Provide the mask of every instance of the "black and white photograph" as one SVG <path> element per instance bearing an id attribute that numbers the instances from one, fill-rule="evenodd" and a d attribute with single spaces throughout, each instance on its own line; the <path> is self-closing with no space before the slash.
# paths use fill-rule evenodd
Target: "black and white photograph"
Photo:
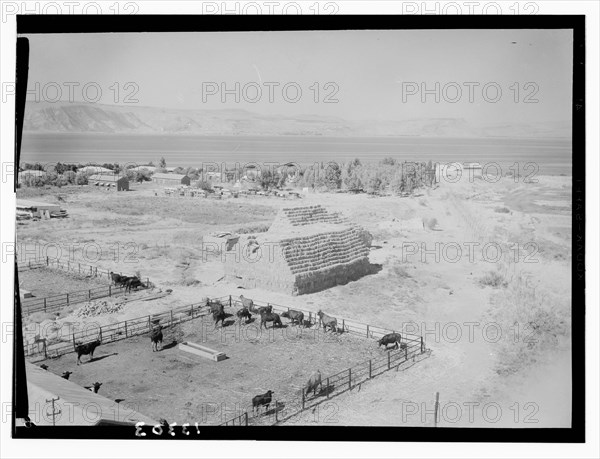
<path id="1" fill-rule="evenodd" d="M 597 17 L 598 9 L 544 15 L 545 2 L 484 3 L 469 12 L 465 3 L 396 2 L 394 14 L 355 15 L 353 2 L 198 2 L 196 13 L 171 16 L 166 2 L 105 2 L 76 5 L 9 2 L 2 5 L 3 49 L 11 52 L 12 67 L 2 69 L 2 419 L 3 436 L 25 447 L 42 440 L 134 441 L 144 450 L 104 452 L 104 457 L 177 457 L 180 448 L 253 457 L 239 445 L 247 441 L 273 455 L 300 454 L 303 443 L 328 442 L 310 454 L 327 454 L 343 442 L 358 442 L 332 454 L 352 457 L 372 442 L 388 442 L 390 454 L 402 455 L 402 442 L 482 442 L 543 443 L 545 455 L 598 454 L 597 435 L 588 423 L 597 417 L 597 304 L 586 295 L 598 282 L 587 266 L 597 247 L 597 202 L 597 99 L 597 69 Z M 505 451 L 488 444 L 477 457 L 541 454 L 522 447 Z M 52 451 L 37 448 L 36 457 L 95 455 L 101 450 Z M 452 457 L 462 451 L 438 445 L 429 457 Z M 569 453 L 559 449 L 573 443 L 592 448 Z M 237 449 L 219 450 L 219 443 L 233 439 Z M 425 454 L 417 443 L 403 454 Z M 18 445 L 6 457 L 18 457 Z"/>

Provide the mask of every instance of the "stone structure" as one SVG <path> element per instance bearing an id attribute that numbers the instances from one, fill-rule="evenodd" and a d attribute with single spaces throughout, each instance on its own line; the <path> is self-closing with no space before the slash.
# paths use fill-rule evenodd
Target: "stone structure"
<path id="1" fill-rule="evenodd" d="M 352 223 L 337 213 L 331 213 L 319 205 L 305 207 L 285 208 L 280 211 L 273 224 L 266 233 L 241 236 L 237 244 L 224 254 L 226 276 L 231 280 L 247 288 L 262 288 L 297 295 L 316 292 L 357 279 L 371 272 L 368 257 L 372 237 L 366 230 Z"/>

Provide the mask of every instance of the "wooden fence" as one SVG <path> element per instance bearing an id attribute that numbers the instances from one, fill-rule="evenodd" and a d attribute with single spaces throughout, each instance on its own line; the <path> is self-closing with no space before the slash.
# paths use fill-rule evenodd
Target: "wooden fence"
<path id="1" fill-rule="evenodd" d="M 104 326 L 94 326 L 80 331 L 69 330 L 64 333 L 60 333 L 60 339 L 49 344 L 45 341 L 40 341 L 30 345 L 25 344 L 25 356 L 34 358 L 33 363 L 48 358 L 55 358 L 75 351 L 77 343 L 87 343 L 99 338 L 104 344 L 126 339 L 135 336 L 146 334 L 152 331 L 154 321 L 159 320 L 165 328 L 191 320 L 206 315 L 210 312 L 203 302 L 187 305 L 164 312 L 128 320 Z"/>
<path id="2" fill-rule="evenodd" d="M 76 261 L 71 261 L 61 262 L 60 260 L 47 257 L 46 258 L 29 260 L 22 263 L 18 263 L 19 270 L 27 269 L 50 268 L 59 269 L 64 271 L 89 277 L 105 277 L 110 281 L 112 281 L 110 271 L 101 269 L 97 267 Z M 121 271 L 116 273 L 122 275 Z"/>
<path id="3" fill-rule="evenodd" d="M 45 297 L 26 298 L 21 300 L 22 312 L 25 316 L 37 312 L 51 312 L 62 309 L 63 307 L 95 299 L 113 296 L 123 292 L 125 287 L 118 286 L 109 285 Z M 93 266 L 77 262 L 62 262 L 46 257 L 44 261 L 31 260 L 18 266 L 21 269 L 28 269 L 51 268 L 58 269 L 84 276 L 95 277 L 102 277 L 106 276 L 109 283 L 113 281 L 109 272 Z M 149 278 L 146 278 L 146 285 L 150 284 Z"/>
<path id="4" fill-rule="evenodd" d="M 367 381 L 390 370 L 410 365 L 415 357 L 426 352 L 425 343 L 422 336 L 405 333 L 400 330 L 402 346 L 395 350 L 388 351 L 383 357 L 366 361 L 332 375 L 322 375 L 322 384 L 316 396 L 306 395 L 303 390 L 296 400 L 273 400 L 271 409 L 268 416 L 249 418 L 247 411 L 238 416 L 228 420 L 219 425 L 227 426 L 238 425 L 255 425 L 265 423 L 272 425 L 277 424 L 296 415 L 305 410 L 310 409 Z M 371 339 L 377 339 L 395 331 L 343 318 L 336 318 L 338 322 L 338 330 Z M 319 319 L 315 312 L 281 305 L 253 300 L 255 307 L 272 306 L 274 312 L 279 313 L 293 310 L 302 312 L 311 325 L 318 323 Z M 218 298 L 222 301 L 228 301 L 230 306 L 242 308 L 242 302 L 229 297 Z"/>
<path id="5" fill-rule="evenodd" d="M 23 315 L 29 315 L 38 312 L 51 312 L 59 310 L 67 306 L 101 298 L 114 296 L 123 292 L 126 287 L 109 285 L 90 289 L 77 291 L 40 298 L 36 297 L 32 298 L 28 298 L 21 300 L 22 310 Z"/>
<path id="6" fill-rule="evenodd" d="M 399 349 L 387 351 L 383 357 L 366 361 L 332 375 L 322 375 L 322 384 L 319 395 L 305 394 L 303 389 L 297 400 L 274 400 L 274 408 L 271 416 L 255 417 L 249 418 L 247 411 L 220 424 L 224 426 L 245 425 L 254 425 L 263 423 L 276 424 L 315 406 L 331 398 L 341 394 L 385 372 L 408 364 L 417 356 L 423 354 L 426 350 L 422 336 L 400 332 L 402 337 Z M 61 341 L 48 344 L 44 341 L 25 346 L 25 355 L 35 362 L 74 352 L 78 343 L 84 343 L 99 339 L 105 344 L 152 332 L 154 321 L 160 320 L 165 329 L 210 314 L 210 310 L 205 303 L 195 303 L 159 313 L 95 328 L 66 334 Z M 394 331 L 346 319 L 337 318 L 339 327 L 344 332 L 372 339 L 376 339 Z M 271 305 L 274 312 L 284 312 L 291 309 L 303 312 L 312 325 L 318 322 L 316 312 L 253 300 L 257 307 Z M 241 307 L 241 302 L 229 296 L 211 299 L 211 301 L 219 300 L 230 307 Z"/>

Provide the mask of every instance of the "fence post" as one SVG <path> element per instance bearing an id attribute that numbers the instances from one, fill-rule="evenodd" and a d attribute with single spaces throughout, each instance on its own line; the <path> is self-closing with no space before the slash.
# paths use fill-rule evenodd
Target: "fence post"
<path id="1" fill-rule="evenodd" d="M 47 302 L 45 297 L 44 300 L 44 312 L 46 312 Z"/>
<path id="2" fill-rule="evenodd" d="M 434 427 L 437 427 L 438 419 L 439 400 L 439 392 L 436 392 L 436 397 L 434 415 Z"/>
<path id="3" fill-rule="evenodd" d="M 148 328 L 150 333 L 152 331 L 151 322 L 151 318 L 152 317 L 148 316 Z"/>
<path id="4" fill-rule="evenodd" d="M 391 360 L 390 351 L 388 351 L 388 371 L 391 367 Z"/>
<path id="5" fill-rule="evenodd" d="M 193 306 L 193 302 L 191 305 L 191 309 L 190 316 L 193 320 L 194 309 Z"/>
<path id="6" fill-rule="evenodd" d="M 353 388 L 352 387 L 351 382 L 352 376 L 351 372 L 351 368 L 348 369 L 349 385 L 349 389 Z"/>
<path id="7" fill-rule="evenodd" d="M 73 331 L 72 338 L 73 342 L 74 350 L 76 350 L 75 333 Z"/>
<path id="8" fill-rule="evenodd" d="M 302 410 L 306 409 L 305 408 L 305 392 L 303 387 L 302 389 Z"/>
<path id="9" fill-rule="evenodd" d="M 248 426 L 248 413 L 246 410 L 244 414 L 245 420 L 245 426 Z"/>
<path id="10" fill-rule="evenodd" d="M 345 333 L 345 321 L 346 320 L 342 319 L 342 329 Z"/>
<path id="11" fill-rule="evenodd" d="M 408 358 L 408 347 L 409 346 L 405 347 L 405 360 L 409 359 Z"/>
<path id="12" fill-rule="evenodd" d="M 173 326 L 173 311 L 171 308 L 170 315 L 170 325 Z"/>
<path id="13" fill-rule="evenodd" d="M 329 378 L 327 378 L 326 381 L 326 395 L 329 400 Z"/>
<path id="14" fill-rule="evenodd" d="M 422 335 L 420 338 L 421 340 L 421 353 L 425 352 L 424 351 L 424 343 Z"/>
<path id="15" fill-rule="evenodd" d="M 89 294 L 88 298 L 91 299 L 91 289 L 89 290 Z"/>
<path id="16" fill-rule="evenodd" d="M 48 267 L 49 263 L 49 258 L 47 255 L 46 260 L 46 264 Z"/>
<path id="17" fill-rule="evenodd" d="M 372 377 L 372 362 L 370 358 L 369 363 L 369 379 L 373 378 Z"/>
<path id="18" fill-rule="evenodd" d="M 276 399 L 275 402 L 275 422 L 278 422 L 278 403 Z"/>
<path id="19" fill-rule="evenodd" d="M 367 339 L 369 336 L 369 326 L 367 323 L 366 329 Z"/>
<path id="20" fill-rule="evenodd" d="M 109 285 L 109 297 L 112 296 L 112 287 L 113 286 Z"/>
<path id="21" fill-rule="evenodd" d="M 68 306 L 69 304 L 69 293 L 66 294 L 66 300 Z"/>
<path id="22" fill-rule="evenodd" d="M 99 330 L 99 338 L 101 342 L 103 340 L 102 333 L 102 327 L 100 327 Z"/>
<path id="23" fill-rule="evenodd" d="M 229 306 L 231 309 L 232 305 L 232 297 L 233 296 L 229 295 Z"/>
<path id="24" fill-rule="evenodd" d="M 78 271 L 80 275 L 81 273 L 81 265 L 82 264 L 78 263 Z"/>

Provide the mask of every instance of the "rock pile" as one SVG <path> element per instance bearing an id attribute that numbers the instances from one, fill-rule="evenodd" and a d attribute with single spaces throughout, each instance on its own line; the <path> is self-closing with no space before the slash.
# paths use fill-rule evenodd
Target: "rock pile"
<path id="1" fill-rule="evenodd" d="M 104 300 L 98 300 L 96 301 L 91 301 L 86 303 L 73 313 L 78 317 L 90 317 L 108 314 L 118 313 L 123 307 L 123 303 L 112 303 L 108 301 Z"/>

